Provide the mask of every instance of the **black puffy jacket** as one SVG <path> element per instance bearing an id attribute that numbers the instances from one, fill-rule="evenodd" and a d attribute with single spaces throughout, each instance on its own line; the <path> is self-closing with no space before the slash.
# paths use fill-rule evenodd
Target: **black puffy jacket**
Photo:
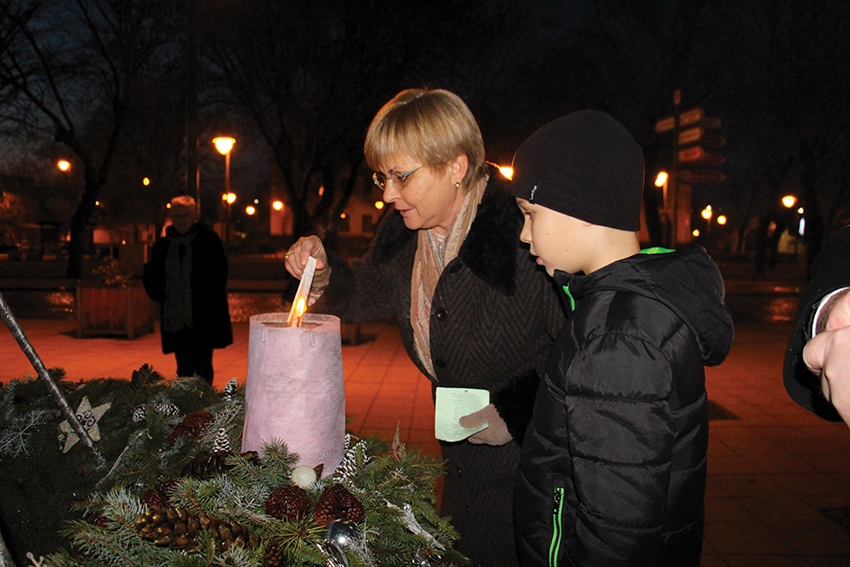
<path id="1" fill-rule="evenodd" d="M 575 310 L 556 341 L 536 401 L 534 416 L 525 437 L 516 496 L 518 533 L 524 565 L 596 566 L 698 566 L 703 534 L 708 424 L 704 366 L 720 364 L 731 348 L 734 331 L 724 300 L 724 286 L 717 267 L 703 249 L 695 246 L 681 252 L 634 255 L 583 277 L 556 272 L 555 278 L 575 300 Z"/>

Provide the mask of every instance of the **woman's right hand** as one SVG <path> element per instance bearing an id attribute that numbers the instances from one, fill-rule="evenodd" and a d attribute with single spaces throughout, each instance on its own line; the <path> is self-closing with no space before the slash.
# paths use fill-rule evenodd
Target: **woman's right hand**
<path id="1" fill-rule="evenodd" d="M 313 283 L 313 287 L 323 287 L 328 284 L 330 277 L 330 268 L 327 262 L 327 255 L 322 242 L 317 236 L 301 237 L 287 252 L 285 256 L 285 266 L 288 272 L 295 278 L 301 280 L 308 260 L 311 256 L 316 258 L 316 268 Z"/>

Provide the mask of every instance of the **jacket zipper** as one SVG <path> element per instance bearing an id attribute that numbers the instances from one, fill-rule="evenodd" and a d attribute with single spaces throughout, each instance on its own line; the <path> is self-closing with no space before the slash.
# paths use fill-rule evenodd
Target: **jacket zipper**
<path id="1" fill-rule="evenodd" d="M 554 494 L 553 521 L 553 532 L 549 550 L 549 559 L 548 563 L 549 567 L 557 567 L 559 550 L 562 534 L 562 527 L 561 523 L 564 493 L 564 488 L 560 487 L 554 487 Z"/>

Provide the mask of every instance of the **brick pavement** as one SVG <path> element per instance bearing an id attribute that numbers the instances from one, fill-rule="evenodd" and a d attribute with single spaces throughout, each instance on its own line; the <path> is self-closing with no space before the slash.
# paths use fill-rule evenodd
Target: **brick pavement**
<path id="1" fill-rule="evenodd" d="M 824 422 L 795 405 L 786 395 L 781 381 L 782 356 L 791 328 L 790 323 L 737 324 L 735 345 L 725 364 L 707 370 L 707 390 L 716 410 L 711 424 L 703 567 L 809 567 L 850 566 L 850 531 L 831 518 L 850 507 L 850 427 Z M 393 325 L 377 324 L 362 327 L 368 341 L 355 346 L 343 346 L 347 411 L 352 429 L 362 434 L 375 434 L 390 440 L 398 426 L 402 440 L 434 455 L 440 450 L 432 435 L 433 417 L 429 385 L 408 359 Z M 109 338 L 74 339 L 72 320 L 24 320 L 20 323 L 47 367 L 62 366 L 71 380 L 105 377 L 129 378 L 132 371 L 147 362 L 166 377 L 175 373 L 174 357 L 161 355 L 157 333 L 132 340 Z M 232 376 L 243 382 L 247 366 L 248 323 L 234 324 L 235 344 L 215 353 L 216 387 L 222 387 Z M 0 332 L 0 383 L 33 372 L 9 332 Z"/>

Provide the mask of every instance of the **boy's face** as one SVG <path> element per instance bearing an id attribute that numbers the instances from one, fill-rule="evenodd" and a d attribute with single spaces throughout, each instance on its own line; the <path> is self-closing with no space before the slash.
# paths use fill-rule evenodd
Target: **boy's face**
<path id="1" fill-rule="evenodd" d="M 524 216 L 524 223 L 520 236 L 520 240 L 530 245 L 530 253 L 535 256 L 538 264 L 543 266 L 551 277 L 556 269 L 571 273 L 586 272 L 592 238 L 588 230 L 591 224 L 540 205 L 533 204 L 522 198 L 517 198 L 517 203 Z"/>

